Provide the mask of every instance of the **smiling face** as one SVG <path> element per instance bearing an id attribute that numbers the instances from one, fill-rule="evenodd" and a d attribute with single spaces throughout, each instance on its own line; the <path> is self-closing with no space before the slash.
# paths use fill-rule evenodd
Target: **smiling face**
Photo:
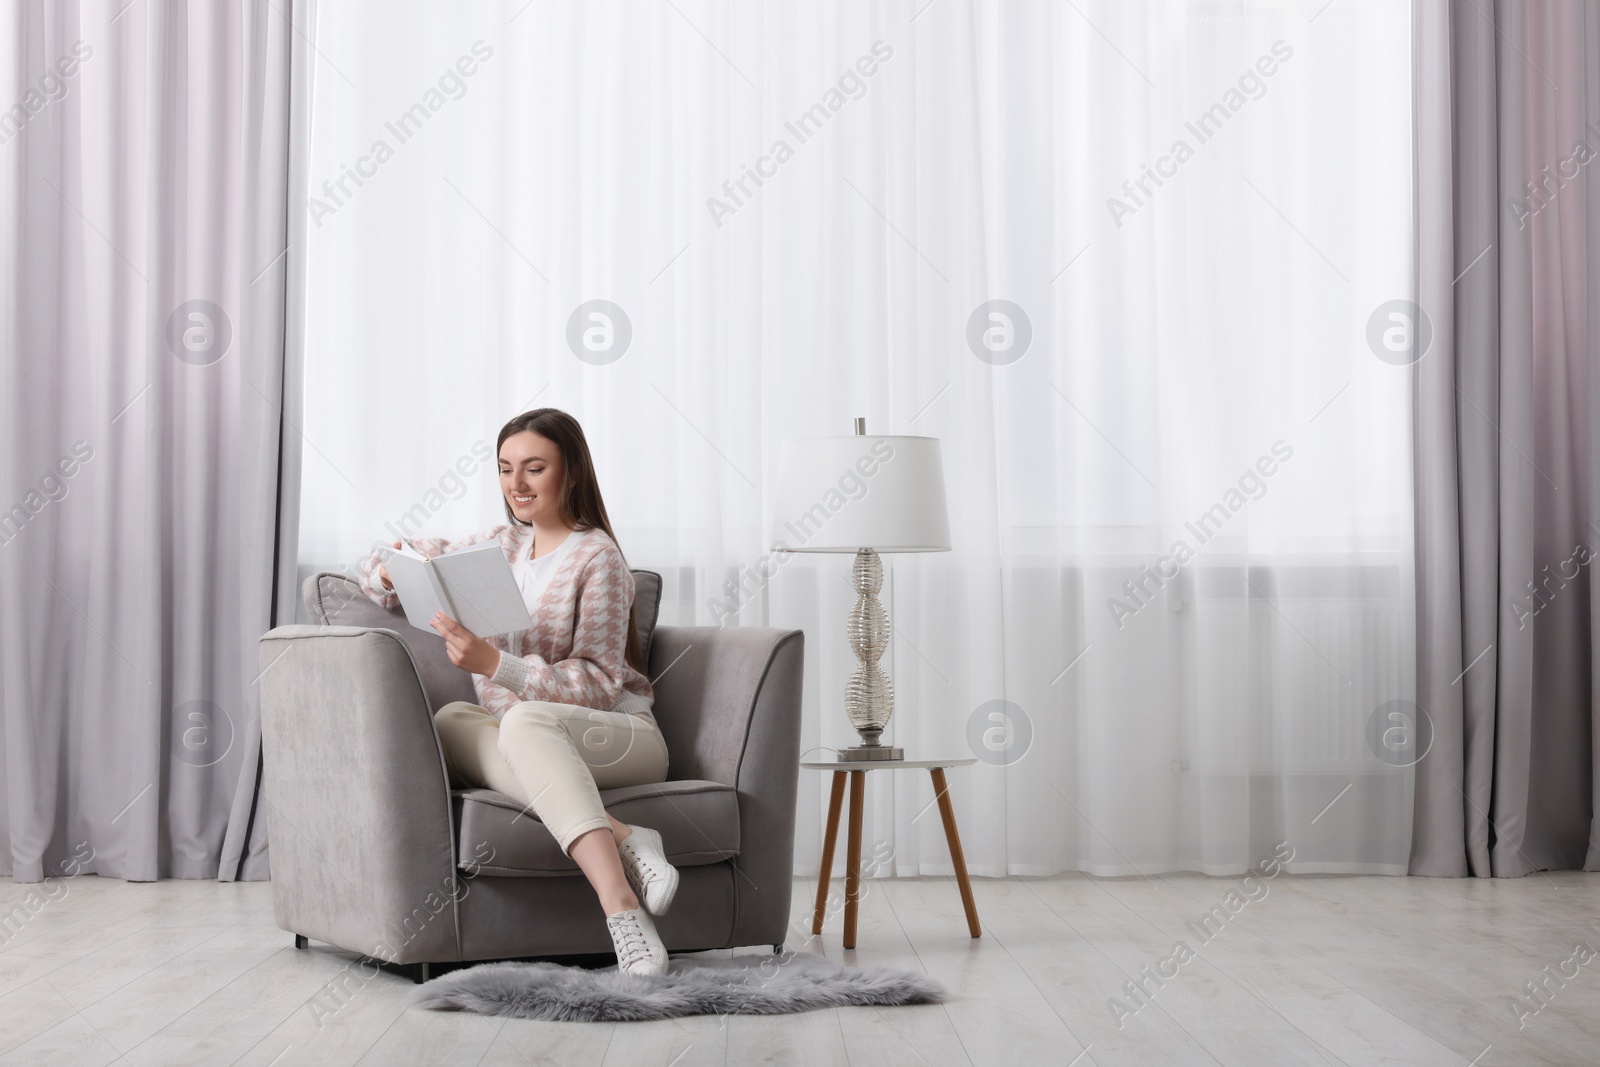
<path id="1" fill-rule="evenodd" d="M 564 463 L 559 447 L 548 439 L 531 431 L 523 431 L 507 437 L 500 447 L 499 470 L 502 492 L 516 518 L 520 521 L 546 527 L 564 525 L 561 515 L 561 492 L 565 475 Z"/>

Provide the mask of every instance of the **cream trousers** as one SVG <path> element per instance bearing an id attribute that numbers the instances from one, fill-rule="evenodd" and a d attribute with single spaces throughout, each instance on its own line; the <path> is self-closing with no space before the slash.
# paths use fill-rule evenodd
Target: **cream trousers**
<path id="1" fill-rule="evenodd" d="M 652 717 L 542 701 L 516 703 L 500 720 L 481 706 L 458 700 L 442 707 L 433 715 L 454 788 L 486 787 L 508 795 L 527 806 L 546 826 L 565 854 L 581 834 L 610 825 L 598 790 L 665 781 L 668 762 L 666 744 Z"/>

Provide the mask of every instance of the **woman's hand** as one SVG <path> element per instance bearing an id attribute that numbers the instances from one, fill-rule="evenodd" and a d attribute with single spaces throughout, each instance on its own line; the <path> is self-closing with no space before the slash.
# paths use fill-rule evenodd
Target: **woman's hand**
<path id="1" fill-rule="evenodd" d="M 475 674 L 493 676 L 498 667 L 500 651 L 494 646 L 476 636 L 442 613 L 437 613 L 431 621 L 431 626 L 445 638 L 448 656 L 454 665 Z"/>
<path id="2" fill-rule="evenodd" d="M 391 591 L 394 589 L 387 573 L 386 565 L 380 564 L 377 574 L 384 589 Z M 391 544 L 394 549 L 398 550 L 403 546 L 399 540 Z"/>

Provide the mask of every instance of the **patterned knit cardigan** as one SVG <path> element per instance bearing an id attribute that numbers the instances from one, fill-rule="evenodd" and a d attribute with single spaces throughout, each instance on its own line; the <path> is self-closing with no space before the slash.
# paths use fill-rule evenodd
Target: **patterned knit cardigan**
<path id="1" fill-rule="evenodd" d="M 499 718 L 520 701 L 536 700 L 651 716 L 654 694 L 650 681 L 625 661 L 629 614 L 635 598 L 635 580 L 617 544 L 600 528 L 570 532 L 568 537 L 580 539 L 569 548 L 539 599 L 530 629 L 484 638 L 502 654 L 493 676 L 471 675 L 481 705 Z M 502 525 L 464 539 L 416 538 L 405 542 L 427 559 L 497 537 L 509 563 L 525 555 L 533 528 L 520 525 Z M 387 552 L 377 549 L 359 564 L 362 592 L 386 609 L 398 605 L 398 594 L 385 590 L 376 572 Z"/>

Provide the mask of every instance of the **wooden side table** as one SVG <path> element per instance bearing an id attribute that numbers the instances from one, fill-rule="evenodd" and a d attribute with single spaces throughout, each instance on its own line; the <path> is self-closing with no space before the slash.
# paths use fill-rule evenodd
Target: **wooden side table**
<path id="1" fill-rule="evenodd" d="M 975 764 L 975 757 L 934 760 L 803 761 L 802 768 L 834 771 L 813 922 L 813 934 L 821 934 L 846 778 L 850 775 L 851 789 L 846 864 L 846 889 L 843 948 L 855 948 L 860 882 L 860 848 L 866 772 L 872 770 L 916 769 L 925 768 L 929 770 L 938 803 L 971 937 L 981 937 L 981 931 L 943 768 Z"/>

